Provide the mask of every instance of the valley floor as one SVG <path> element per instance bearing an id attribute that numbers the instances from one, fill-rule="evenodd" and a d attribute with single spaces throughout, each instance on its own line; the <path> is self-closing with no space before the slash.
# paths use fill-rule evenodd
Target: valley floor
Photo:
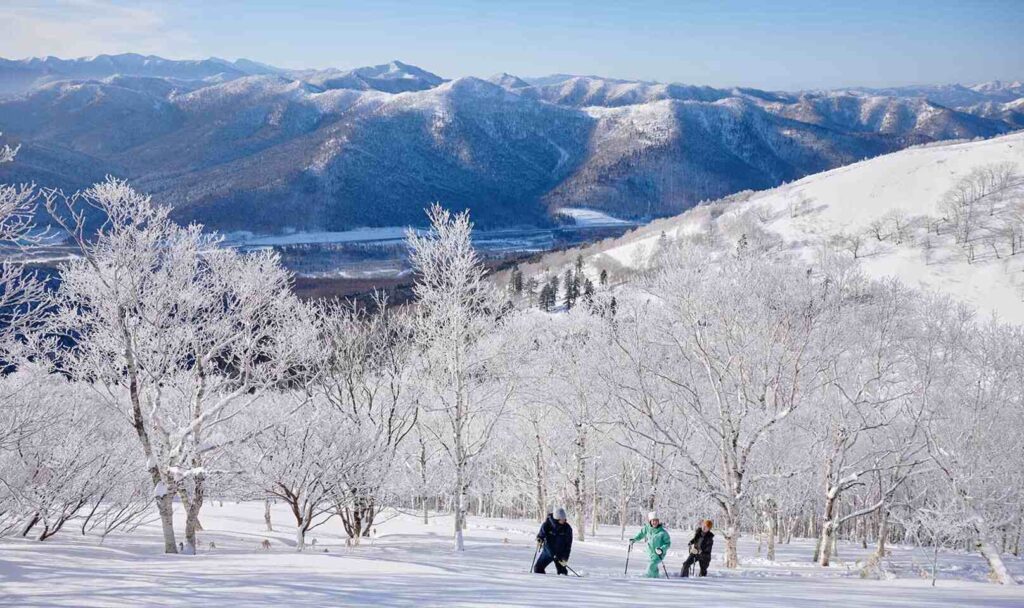
<path id="1" fill-rule="evenodd" d="M 427 526 L 413 515 L 395 514 L 377 526 L 375 537 L 356 548 L 345 547 L 336 519 L 310 533 L 319 542 L 304 553 L 295 553 L 289 514 L 282 504 L 274 507 L 274 532 L 264 532 L 262 503 L 212 503 L 203 510 L 202 550 L 199 556 L 162 555 L 158 526 L 150 524 L 130 535 L 111 535 L 100 546 L 98 538 L 69 530 L 43 543 L 21 539 L 0 541 L 0 606 L 146 606 L 155 605 L 234 606 L 440 606 L 727 606 L 731 607 L 904 606 L 925 607 L 1024 606 L 1024 588 L 1007 588 L 985 582 L 986 566 L 980 557 L 957 552 L 940 553 L 938 582 L 935 588 L 922 572 L 930 568 L 930 552 L 896 546 L 887 565 L 896 579 L 880 581 L 860 579 L 855 561 L 870 552 L 854 544 L 842 544 L 836 565 L 825 570 L 809 563 L 813 541 L 800 539 L 779 547 L 775 564 L 756 557 L 757 541 L 747 537 L 740 542 L 742 568 L 727 573 L 721 567 L 719 546 L 708 578 L 646 580 L 640 577 L 646 564 L 640 545 L 633 551 L 628 578 L 622 575 L 627 542 L 620 540 L 618 527 L 602 526 L 596 539 L 575 543 L 570 563 L 584 578 L 528 575 L 535 523 L 471 517 L 464 554 L 450 551 L 450 517 L 436 517 Z M 689 531 L 672 526 L 675 545 L 666 562 L 672 576 L 678 576 Z M 1009 557 L 1009 567 L 1017 577 L 1024 577 L 1024 560 Z M 269 551 L 258 548 L 265 538 L 272 543 Z"/>

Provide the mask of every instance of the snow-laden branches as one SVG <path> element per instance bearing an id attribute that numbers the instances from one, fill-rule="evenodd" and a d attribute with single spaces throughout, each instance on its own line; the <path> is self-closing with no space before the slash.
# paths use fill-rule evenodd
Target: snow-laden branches
<path id="1" fill-rule="evenodd" d="M 412 317 L 404 311 L 387 309 L 387 301 L 379 297 L 375 303 L 377 311 L 372 314 L 353 304 L 324 304 L 317 307 L 322 350 L 318 357 L 319 372 L 313 385 L 313 392 L 334 410 L 335 426 L 344 428 L 353 446 L 359 446 L 360 452 L 350 448 L 348 456 L 356 460 L 332 481 L 332 502 L 350 538 L 356 543 L 371 530 L 378 511 L 388 503 L 392 484 L 388 484 L 399 448 L 415 427 L 417 420 L 417 407 L 409 389 L 413 366 Z"/>
<path id="2" fill-rule="evenodd" d="M 46 201 L 47 209 L 77 242 L 80 256 L 62 267 L 51 330 L 75 344 L 59 352 L 58 367 L 76 380 L 90 383 L 113 410 L 125 415 L 137 435 L 162 516 L 166 552 L 176 552 L 171 512 L 173 495 L 180 493 L 186 507 L 186 543 L 193 552 L 208 464 L 233 437 L 222 436 L 220 429 L 264 392 L 288 383 L 304 383 L 316 338 L 310 312 L 290 291 L 290 279 L 273 252 L 243 254 L 216 246 L 216 238 L 203 234 L 199 226 L 179 227 L 168 218 L 168 209 L 157 205 L 124 182 L 111 179 L 71 198 L 51 192 Z M 95 235 L 86 234 L 84 205 L 98 209 L 107 219 Z"/>
<path id="3" fill-rule="evenodd" d="M 412 263 L 417 275 L 415 290 L 417 301 L 414 334 L 421 360 L 418 376 L 423 398 L 420 402 L 424 430 L 441 445 L 453 468 L 452 493 L 455 503 L 455 550 L 464 550 L 463 535 L 469 490 L 475 472 L 474 465 L 487 446 L 504 411 L 514 385 L 505 373 L 505 361 L 509 355 L 502 347 L 501 316 L 505 311 L 505 303 L 498 292 L 484 280 L 485 270 L 473 248 L 471 240 L 472 225 L 467 214 L 454 215 L 435 204 L 428 212 L 432 227 L 430 234 L 420 236 L 411 230 L 407 238 Z"/>

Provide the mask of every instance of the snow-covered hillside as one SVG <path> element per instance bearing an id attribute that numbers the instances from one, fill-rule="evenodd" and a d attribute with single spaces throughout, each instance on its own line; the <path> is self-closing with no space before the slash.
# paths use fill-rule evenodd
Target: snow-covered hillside
<path id="1" fill-rule="evenodd" d="M 972 255 L 940 227 L 939 236 L 929 232 L 926 218 L 942 218 L 941 200 L 960 179 L 981 168 L 1008 163 L 1024 175 L 1024 132 L 987 140 L 909 149 L 822 173 L 773 189 L 742 197 L 738 200 L 699 207 L 675 218 L 657 222 L 600 248 L 594 261 L 634 269 L 648 262 L 663 235 L 670 240 L 686 235 L 705 234 L 711 229 L 736 231 L 742 220 L 749 221 L 782 238 L 781 250 L 798 254 L 810 265 L 825 244 L 853 255 L 853 247 L 864 270 L 874 276 L 895 276 L 909 284 L 946 292 L 965 302 L 1008 321 L 1024 323 L 1024 256 L 1012 254 L 996 240 L 978 242 Z"/>
<path id="2" fill-rule="evenodd" d="M 758 196 L 748 193 L 644 230 L 662 254 L 652 257 L 634 243 L 636 266 L 659 263 L 648 271 L 609 277 L 590 256 L 555 274 L 525 276 L 515 267 L 506 293 L 491 288 L 469 215 L 431 206 L 432 231 L 408 236 L 415 306 L 385 307 L 298 299 L 278 254 L 221 249 L 195 226 L 182 227 L 148 197 L 113 178 L 79 197 L 45 192 L 45 207 L 65 226 L 78 257 L 60 267 L 46 308 L 33 307 L 49 286 L 16 269 L 0 279 L 10 309 L 0 349 L 12 369 L 0 378 L 0 600 L 14 605 L 281 604 L 374 605 L 583 605 L 868 606 L 1020 605 L 1020 541 L 1024 536 L 1024 327 L 976 322 L 944 298 L 926 298 L 893 282 L 867 281 L 839 256 L 896 260 L 918 243 L 928 265 L 999 264 L 1001 249 L 1024 250 L 1016 223 L 1018 163 L 988 152 L 968 164 L 951 147 L 919 150 L 955 178 L 949 225 L 919 218 L 932 208 L 886 193 L 870 204 L 871 182 L 847 178 L 857 167 Z M 17 209 L 36 194 L 29 188 L 0 187 L 0 208 Z M 679 581 L 690 538 L 698 546 L 701 578 Z M 900 171 L 940 191 L 947 185 L 910 162 Z M 536 576 L 554 559 L 588 577 Z M 86 237 L 87 208 L 109 219 L 94 238 Z M 836 201 L 858 188 L 858 214 Z M 31 239 L 14 214 L 12 243 Z M 707 236 L 671 249 L 683 230 Z M 594 209 L 576 208 L 575 217 L 605 223 Z M 629 248 L 616 246 L 602 256 L 610 263 Z M 986 144 L 1017 149 L 1016 137 Z M 874 178 L 881 185 L 896 172 L 892 166 Z M 446 90 L 480 83 L 454 81 Z"/>

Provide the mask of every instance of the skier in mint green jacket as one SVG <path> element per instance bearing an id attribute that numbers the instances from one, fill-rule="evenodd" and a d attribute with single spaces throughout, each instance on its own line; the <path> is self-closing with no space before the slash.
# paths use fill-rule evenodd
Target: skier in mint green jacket
<path id="1" fill-rule="evenodd" d="M 647 550 L 650 561 L 646 576 L 650 578 L 659 578 L 659 568 L 671 545 L 671 541 L 669 533 L 662 525 L 656 512 L 652 511 L 648 515 L 648 522 L 630 541 L 631 546 L 636 541 L 647 539 Z"/>

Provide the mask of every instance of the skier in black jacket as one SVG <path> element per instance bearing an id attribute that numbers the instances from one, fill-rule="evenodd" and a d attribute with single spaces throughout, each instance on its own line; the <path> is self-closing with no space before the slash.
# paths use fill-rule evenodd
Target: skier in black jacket
<path id="1" fill-rule="evenodd" d="M 688 577 L 691 568 L 694 562 L 698 563 L 700 568 L 699 576 L 703 577 L 707 575 L 707 570 L 710 563 L 712 550 L 714 539 L 714 535 L 711 531 L 713 524 L 712 520 L 705 520 L 702 526 L 697 532 L 694 537 L 690 542 L 690 546 L 694 548 L 683 564 L 681 575 L 683 577 Z"/>
<path id="2" fill-rule="evenodd" d="M 699 544 L 703 529 L 703 520 L 697 524 L 693 538 L 687 543 L 687 558 L 683 564 L 680 577 L 688 577 L 694 563 L 696 563 L 696 554 L 699 553 Z"/>
<path id="3" fill-rule="evenodd" d="M 545 574 L 546 567 L 554 561 L 557 574 L 568 575 L 568 570 L 563 564 L 568 561 L 571 551 L 573 534 L 572 528 L 567 522 L 566 511 L 562 508 L 558 508 L 553 514 L 549 514 L 547 520 L 543 523 L 537 536 L 537 542 L 542 548 L 533 569 L 535 573 Z"/>

